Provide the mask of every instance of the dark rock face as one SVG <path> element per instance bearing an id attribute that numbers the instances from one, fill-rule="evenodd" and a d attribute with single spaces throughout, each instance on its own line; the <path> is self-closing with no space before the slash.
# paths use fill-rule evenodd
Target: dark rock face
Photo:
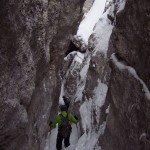
<path id="1" fill-rule="evenodd" d="M 1 95 L 0 104 L 0 149 L 3 150 L 42 150 L 45 143 L 45 138 L 48 128 L 48 122 L 52 104 L 54 100 L 56 102 L 53 108 L 57 109 L 55 106 L 58 102 L 60 84 L 59 73 L 65 53 L 69 44 L 69 36 L 75 33 L 78 21 L 80 17 L 82 6 L 85 0 L 75 0 L 77 1 L 70 0 L 66 1 L 50 0 L 52 1 L 44 0 L 39 0 L 35 1 L 27 0 L 21 0 L 17 2 L 13 0 L 7 0 L 9 1 L 2 0 L 0 3 L 0 64 L 1 71 L 0 72 L 0 97 Z"/>
<path id="2" fill-rule="evenodd" d="M 116 24 L 110 42 L 110 51 L 114 51 L 118 53 L 127 63 L 135 68 L 142 79 L 146 82 L 150 90 L 150 77 L 149 79 L 150 71 L 149 67 L 150 61 L 150 53 L 149 49 L 150 45 L 150 17 L 149 12 L 150 14 L 150 1 L 148 0 L 143 0 L 145 1 L 139 0 L 137 3 L 133 0 L 131 1 L 127 0 L 126 5 L 124 11 L 121 12 L 117 14 L 116 19 Z"/>
<path id="3" fill-rule="evenodd" d="M 107 120 L 107 124 L 102 145 L 103 150 L 107 149 L 112 150 L 117 149 L 128 150 L 139 149 L 137 150 L 143 149 L 148 150 L 148 142 L 142 136 L 142 134 L 147 133 L 147 137 L 149 132 L 149 127 L 148 123 L 149 117 L 147 113 L 147 110 L 149 113 L 149 107 L 150 101 L 146 100 L 143 92 L 141 92 L 142 86 L 139 81 L 132 76 L 126 69 L 122 71 L 119 70 L 116 66 L 112 64 L 112 74 L 110 90 L 108 93 L 111 103 L 110 111 Z M 106 140 L 110 143 L 105 144 Z"/>
<path id="4" fill-rule="evenodd" d="M 149 99 L 145 97 L 143 90 L 143 86 L 140 81 L 135 78 L 128 69 L 119 69 L 111 60 L 111 76 L 110 83 L 107 95 L 107 101 L 111 102 L 109 114 L 107 118 L 107 122 L 106 129 L 102 138 L 101 145 L 103 150 L 148 150 L 150 146 L 150 103 Z M 109 56 L 114 52 L 116 53 L 119 60 L 127 63 L 127 65 L 132 66 L 136 71 L 140 78 L 145 82 L 146 86 L 150 89 L 150 82 L 149 78 L 150 74 L 150 50 L 149 52 L 150 44 L 150 37 L 149 33 L 150 27 L 149 23 L 150 17 L 150 1 L 147 0 L 135 2 L 134 0 L 127 0 L 124 10 L 118 13 L 116 17 L 116 23 L 112 34 L 110 39 L 109 50 Z"/>

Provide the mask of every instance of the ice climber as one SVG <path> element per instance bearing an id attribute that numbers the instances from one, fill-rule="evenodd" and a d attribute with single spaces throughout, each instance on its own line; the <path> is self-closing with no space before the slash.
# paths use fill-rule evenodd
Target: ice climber
<path id="1" fill-rule="evenodd" d="M 70 145 L 70 136 L 72 129 L 71 124 L 73 123 L 77 124 L 78 123 L 78 119 L 77 117 L 72 115 L 72 114 L 67 112 L 68 108 L 64 105 L 63 105 L 59 108 L 61 108 L 61 113 L 55 117 L 53 121 L 51 122 L 50 122 L 49 126 L 53 128 L 55 128 L 57 123 L 58 123 L 58 130 L 57 139 L 56 146 L 57 150 L 61 150 L 62 148 L 62 142 L 64 139 L 64 146 L 67 147 Z"/>

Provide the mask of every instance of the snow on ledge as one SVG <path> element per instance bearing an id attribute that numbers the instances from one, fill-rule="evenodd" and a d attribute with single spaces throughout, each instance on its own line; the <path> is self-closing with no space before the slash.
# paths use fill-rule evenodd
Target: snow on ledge
<path id="1" fill-rule="evenodd" d="M 120 0 L 119 3 L 118 7 L 119 6 L 117 13 L 118 13 L 123 10 L 124 10 L 126 2 L 126 0 Z"/>
<path id="2" fill-rule="evenodd" d="M 86 13 L 85 17 L 80 24 L 77 32 L 77 35 L 81 36 L 85 43 L 88 44 L 88 40 L 90 35 L 92 34 L 93 30 L 93 29 L 95 25 L 98 21 L 102 14 L 104 10 L 106 0 L 95 0 L 91 8 L 87 14 Z"/>
<path id="3" fill-rule="evenodd" d="M 137 75 L 136 71 L 133 67 L 129 66 L 126 65 L 119 61 L 115 55 L 116 54 L 112 54 L 111 59 L 114 64 L 121 70 L 127 69 L 130 74 L 134 76 L 133 77 L 140 81 L 140 82 L 143 86 L 143 89 L 142 89 L 145 93 L 146 98 L 149 100 L 150 100 L 150 92 L 144 81 Z"/>
<path id="4" fill-rule="evenodd" d="M 144 137 L 145 139 L 147 134 L 145 132 L 141 134 L 139 140 L 142 140 Z"/>
<path id="5" fill-rule="evenodd" d="M 76 61 L 80 63 L 81 65 L 84 59 L 84 55 L 79 52 L 77 52 L 77 54 L 74 59 Z"/>

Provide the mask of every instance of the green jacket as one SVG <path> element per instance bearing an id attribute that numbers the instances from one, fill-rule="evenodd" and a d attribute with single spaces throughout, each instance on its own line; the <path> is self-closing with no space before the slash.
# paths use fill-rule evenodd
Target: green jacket
<path id="1" fill-rule="evenodd" d="M 65 118 L 67 115 L 67 113 L 68 112 L 64 111 L 62 112 L 61 113 L 61 114 L 57 115 L 52 122 L 51 127 L 54 128 L 55 128 L 57 123 L 58 123 L 58 127 L 60 127 L 61 123 L 61 115 L 63 115 Z M 74 123 L 77 124 L 78 122 L 78 121 L 70 112 L 69 115 L 68 113 L 69 117 L 70 124 Z"/>

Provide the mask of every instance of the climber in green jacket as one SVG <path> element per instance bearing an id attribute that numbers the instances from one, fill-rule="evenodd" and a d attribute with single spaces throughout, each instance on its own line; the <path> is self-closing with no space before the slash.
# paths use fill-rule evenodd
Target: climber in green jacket
<path id="1" fill-rule="evenodd" d="M 65 105 L 62 105 L 61 108 L 61 113 L 55 117 L 53 121 L 51 123 L 50 121 L 50 125 L 49 123 L 50 127 L 55 128 L 56 126 L 56 124 L 58 124 L 58 128 L 57 141 L 56 146 L 57 150 L 61 150 L 62 148 L 62 142 L 64 138 L 64 143 L 65 147 L 68 147 L 70 144 L 70 140 L 69 142 L 71 132 L 72 130 L 71 124 L 73 123 L 77 124 L 78 123 L 78 119 L 77 117 L 72 115 L 72 114 L 67 112 L 68 109 L 67 108 Z"/>

